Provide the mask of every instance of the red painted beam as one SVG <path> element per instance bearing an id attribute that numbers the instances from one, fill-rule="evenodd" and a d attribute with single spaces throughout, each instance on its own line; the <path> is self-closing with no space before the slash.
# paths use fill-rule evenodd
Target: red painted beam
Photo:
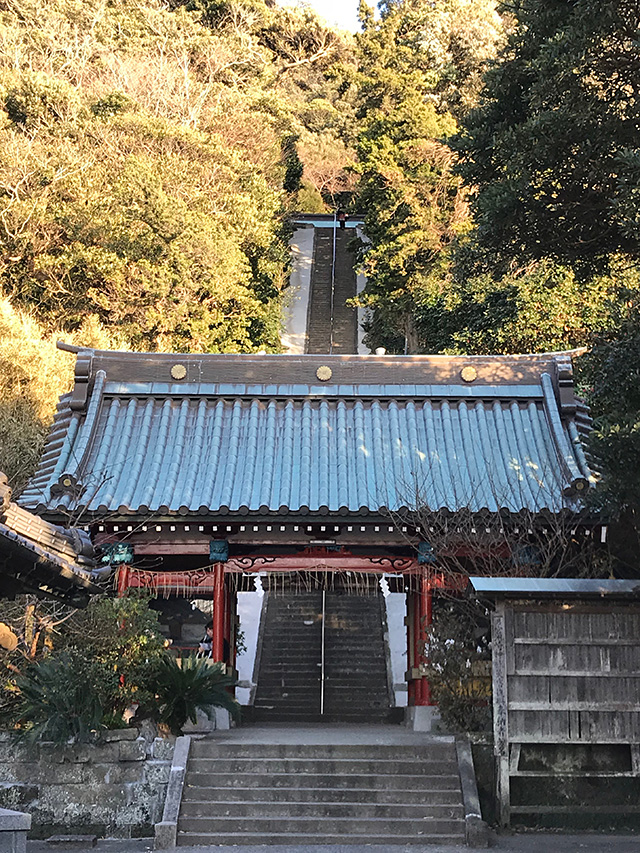
<path id="1" fill-rule="evenodd" d="M 333 553 L 319 553 L 247 557 L 231 557 L 225 565 L 226 572 L 257 572 L 261 571 L 272 572 L 301 571 L 351 571 L 375 573 L 403 574 L 415 572 L 420 568 L 416 558 L 369 557 L 337 552 Z"/>

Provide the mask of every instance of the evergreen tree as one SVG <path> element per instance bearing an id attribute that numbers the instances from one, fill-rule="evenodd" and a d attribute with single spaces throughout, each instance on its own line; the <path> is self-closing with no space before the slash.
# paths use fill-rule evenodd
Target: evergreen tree
<path id="1" fill-rule="evenodd" d="M 640 119 L 640 57 L 637 46 L 640 11 L 637 3 L 626 0 L 521 0 L 509 6 L 517 20 L 498 61 L 487 75 L 480 106 L 467 117 L 456 146 L 462 157 L 461 173 L 472 190 L 471 201 L 479 247 L 487 252 L 494 269 L 505 271 L 513 261 L 524 262 L 548 257 L 581 269 L 584 275 L 605 267 L 614 252 L 637 257 L 640 253 L 637 206 L 640 169 L 638 130 Z"/>
<path id="2" fill-rule="evenodd" d="M 416 305 L 439 296 L 451 241 L 466 226 L 467 211 L 459 180 L 452 172 L 454 157 L 446 141 L 457 129 L 456 118 L 476 96 L 480 72 L 500 37 L 500 22 L 492 2 L 469 3 L 454 0 L 436 4 L 423 0 L 399 0 L 381 3 L 379 20 L 363 2 L 359 13 L 364 32 L 358 36 L 360 67 L 358 117 L 360 122 L 357 148 L 360 179 L 358 203 L 365 216 L 365 239 L 359 247 L 359 258 L 369 283 L 362 299 L 374 312 L 368 338 L 369 346 L 386 345 L 391 351 L 419 351 L 422 345 L 415 326 Z"/>
<path id="3" fill-rule="evenodd" d="M 629 0 L 520 0 L 511 6 L 516 22 L 497 63 L 487 75 L 480 106 L 468 116 L 455 146 L 462 156 L 460 171 L 472 189 L 471 201 L 476 225 L 472 240 L 459 255 L 458 276 L 472 272 L 471 289 L 485 281 L 484 307 L 466 305 L 467 316 L 476 314 L 484 331 L 507 328 L 503 316 L 513 295 L 500 290 L 510 279 L 520 294 L 529 270 L 541 275 L 542 299 L 530 291 L 517 316 L 524 320 L 530 311 L 532 295 L 560 323 L 574 324 L 575 316 L 592 317 L 588 335 L 559 337 L 564 346 L 581 342 L 594 345 L 588 356 L 578 362 L 596 422 L 590 442 L 595 466 L 602 475 L 593 503 L 618 525 L 611 537 L 623 571 L 637 571 L 640 536 L 640 495 L 637 472 L 640 468 L 640 400 L 637 393 L 640 364 L 639 276 L 640 242 L 638 203 L 640 196 L 640 56 L 638 49 L 640 7 Z"/>

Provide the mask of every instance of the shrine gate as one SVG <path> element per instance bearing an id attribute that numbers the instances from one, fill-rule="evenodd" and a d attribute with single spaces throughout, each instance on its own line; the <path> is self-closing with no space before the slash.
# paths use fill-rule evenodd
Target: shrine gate
<path id="1" fill-rule="evenodd" d="M 110 545 L 120 552 L 119 591 L 143 586 L 159 596 L 213 599 L 213 657 L 234 666 L 236 591 L 248 589 L 256 572 L 316 580 L 320 587 L 329 578 L 386 577 L 393 590 L 407 593 L 407 672 L 409 704 L 417 707 L 432 702 L 424 672 L 424 638 L 430 622 L 434 589 L 467 583 L 442 572 L 443 555 L 435 552 L 419 520 L 426 510 L 453 518 L 462 511 L 474 518 L 544 513 L 551 516 L 574 508 L 592 478 L 579 440 L 589 418 L 574 394 L 571 359 L 568 354 L 513 356 L 206 355 L 109 352 L 62 346 L 76 353 L 75 388 L 61 400 L 39 468 L 21 498 L 22 506 L 50 520 L 85 527 L 97 545 Z"/>

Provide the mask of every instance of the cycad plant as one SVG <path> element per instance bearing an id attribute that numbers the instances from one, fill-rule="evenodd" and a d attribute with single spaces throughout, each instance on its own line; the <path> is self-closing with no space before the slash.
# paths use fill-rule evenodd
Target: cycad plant
<path id="1" fill-rule="evenodd" d="M 81 660 L 77 656 L 65 652 L 39 661 L 14 680 L 19 697 L 10 707 L 9 714 L 20 738 L 32 745 L 39 741 L 50 741 L 60 746 L 70 741 L 85 742 L 92 740 L 100 730 L 105 710 L 103 701 L 95 685 L 105 681 L 106 672 L 92 672 L 93 664 Z"/>
<path id="2" fill-rule="evenodd" d="M 184 726 L 188 720 L 195 724 L 197 720 L 197 711 L 201 710 L 212 720 L 215 706 L 227 709 L 236 720 L 240 716 L 240 706 L 227 689 L 235 685 L 236 679 L 226 674 L 222 662 L 211 665 L 204 659 L 195 656 L 183 657 L 180 665 L 175 657 L 166 653 L 158 662 L 154 677 L 154 684 L 157 706 L 155 715 L 158 722 L 168 727 L 172 734 L 181 735 Z"/>

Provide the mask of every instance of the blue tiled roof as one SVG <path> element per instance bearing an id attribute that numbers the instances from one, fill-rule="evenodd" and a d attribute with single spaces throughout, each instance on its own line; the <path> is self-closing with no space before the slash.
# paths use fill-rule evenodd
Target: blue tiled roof
<path id="1" fill-rule="evenodd" d="M 562 414 L 549 373 L 522 380 L 481 384 L 417 382 L 415 372 L 407 371 L 406 381 L 367 381 L 358 363 L 358 380 L 322 385 L 258 381 L 175 383 L 147 377 L 111 378 L 107 362 L 91 376 L 92 389 L 84 405 L 73 411 L 64 399 L 54 429 L 54 441 L 22 499 L 23 505 L 42 511 L 80 511 L 123 514 L 328 513 L 375 513 L 425 505 L 434 510 L 561 510 L 591 478 L 574 421 Z"/>

